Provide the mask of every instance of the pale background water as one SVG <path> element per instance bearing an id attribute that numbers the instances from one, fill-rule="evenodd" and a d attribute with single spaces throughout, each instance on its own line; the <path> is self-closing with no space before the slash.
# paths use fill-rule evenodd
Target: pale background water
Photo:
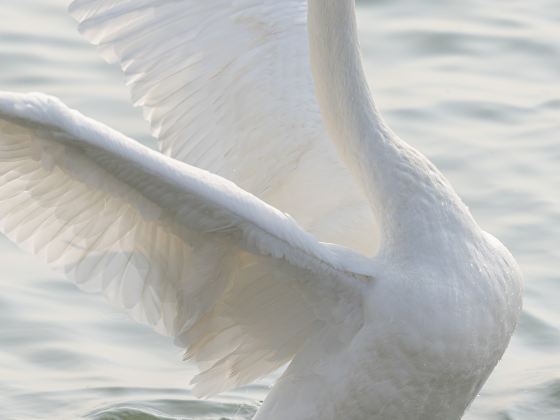
<path id="1" fill-rule="evenodd" d="M 465 417 L 469 420 L 560 420 L 560 0 L 387 0 L 360 2 L 359 19 L 367 71 L 378 104 L 395 131 L 430 157 L 448 176 L 483 227 L 500 238 L 516 256 L 526 276 L 525 308 L 521 323 L 505 357 Z M 181 350 L 146 328 L 134 324 L 123 313 L 110 307 L 101 297 L 84 294 L 70 283 L 6 241 L 0 240 L 0 419 L 123 419 L 138 418 L 249 419 L 269 389 L 272 378 L 208 401 L 198 401 L 189 394 L 188 383 L 192 370 L 181 361 Z M 68 0 L 0 0 L 0 90 L 43 91 L 61 97 L 67 104 L 144 142 L 150 142 L 147 125 L 130 105 L 119 70 L 100 61 L 95 50 L 78 36 L 73 22 L 64 11 Z"/>

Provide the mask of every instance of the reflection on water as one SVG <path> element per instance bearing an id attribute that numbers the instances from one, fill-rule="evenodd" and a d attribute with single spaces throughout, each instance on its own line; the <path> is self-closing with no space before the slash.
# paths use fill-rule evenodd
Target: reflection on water
<path id="1" fill-rule="evenodd" d="M 405 139 L 426 153 L 449 177 L 482 226 L 503 240 L 516 256 L 526 276 L 525 312 L 507 355 L 467 414 L 468 420 L 550 420 L 560 418 L 560 287 L 558 281 L 560 264 L 560 9 L 557 0 L 514 1 L 384 1 L 359 1 L 362 44 L 368 73 L 378 104 L 395 130 Z M 181 353 L 169 341 L 130 321 L 120 312 L 109 307 L 101 297 L 84 294 L 58 275 L 3 240 L 0 244 L 1 279 L 0 310 L 0 418 L 164 419 L 168 418 L 249 419 L 269 389 L 272 378 L 206 402 L 195 400 L 188 391 L 191 368 L 181 362 Z M 138 110 L 132 109 L 118 69 L 105 65 L 90 46 L 80 39 L 64 9 L 66 0 L 0 0 L 4 17 L 0 32 L 0 90 L 43 91 L 60 96 L 66 103 L 142 141 L 151 143 L 147 126 Z"/>
<path id="2" fill-rule="evenodd" d="M 97 420 L 102 420 L 117 419 L 122 420 L 143 419 L 147 420 L 156 419 L 162 420 L 173 419 L 225 419 L 238 420 L 249 419 L 255 414 L 257 407 L 251 404 L 245 404 L 241 401 L 235 400 L 228 402 L 175 400 L 161 399 L 163 400 L 130 402 L 112 406 L 111 408 L 97 410 L 87 415 L 86 419 Z"/>

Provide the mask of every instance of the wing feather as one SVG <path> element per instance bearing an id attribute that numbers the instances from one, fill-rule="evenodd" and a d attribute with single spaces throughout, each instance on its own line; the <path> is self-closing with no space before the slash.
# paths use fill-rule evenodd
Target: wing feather
<path id="1" fill-rule="evenodd" d="M 314 330 L 321 308 L 331 308 L 346 297 L 358 293 L 365 277 L 372 275 L 370 261 L 352 252 L 320 243 L 302 229 L 289 217 L 223 178 L 169 158 L 67 108 L 56 99 L 38 94 L 21 95 L 0 93 L 0 231 L 13 241 L 64 271 L 86 290 L 104 292 L 111 302 L 128 310 L 134 318 L 151 326 L 161 333 L 173 336 L 202 370 L 196 381 L 199 394 L 208 394 L 248 382 L 289 361 Z M 354 295 L 355 319 L 359 325 L 359 300 Z"/>
<path id="2" fill-rule="evenodd" d="M 120 64 L 132 93 L 133 104 L 142 106 L 163 153 L 224 177 L 279 209 L 290 214 L 307 230 L 323 241 L 341 244 L 364 253 L 373 254 L 378 246 L 373 218 L 363 195 L 338 157 L 334 147 L 327 137 L 315 96 L 308 55 L 307 20 L 307 0 L 73 0 L 69 12 L 77 19 L 82 35 L 97 46 L 105 59 Z"/>

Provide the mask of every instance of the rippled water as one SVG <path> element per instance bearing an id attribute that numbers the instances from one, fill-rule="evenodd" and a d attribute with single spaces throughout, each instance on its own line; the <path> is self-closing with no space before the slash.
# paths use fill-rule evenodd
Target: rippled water
<path id="1" fill-rule="evenodd" d="M 505 357 L 467 414 L 467 420 L 549 420 L 560 419 L 560 2 L 556 0 L 488 0 L 447 1 L 388 0 L 358 2 L 362 44 L 372 87 L 379 105 L 396 132 L 425 153 L 446 173 L 484 228 L 502 239 L 516 256 L 526 276 L 525 308 L 520 326 Z M 171 342 L 134 323 L 97 296 L 88 295 L 2 239 L 0 243 L 0 419 L 44 418 L 49 419 L 152 419 L 156 418 L 249 419 L 268 390 L 273 378 L 206 402 L 191 398 L 187 384 L 192 371 L 181 360 L 181 353 Z M 60 96 L 66 103 L 146 143 L 151 141 L 139 111 L 131 108 L 118 70 L 103 63 L 91 47 L 81 40 L 65 10 L 66 0 L 0 0 L 2 19 L 0 26 L 0 90 L 43 91 Z"/>

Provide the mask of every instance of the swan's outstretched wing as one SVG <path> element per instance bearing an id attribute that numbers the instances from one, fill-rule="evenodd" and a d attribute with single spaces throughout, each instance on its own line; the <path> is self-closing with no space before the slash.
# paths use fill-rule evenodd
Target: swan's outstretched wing
<path id="1" fill-rule="evenodd" d="M 69 11 L 80 23 L 80 30 L 86 38 L 98 46 L 105 59 L 120 63 L 132 92 L 134 104 L 142 106 L 164 153 L 227 178 L 262 199 L 293 216 L 302 226 L 322 240 L 345 245 L 364 252 L 371 252 L 375 246 L 373 220 L 365 201 L 338 158 L 333 146 L 326 136 L 314 92 L 308 54 L 307 17 L 307 0 L 74 0 Z"/>
<path id="2" fill-rule="evenodd" d="M 112 301 L 130 310 L 134 317 L 164 333 L 175 336 L 204 372 L 198 377 L 199 392 L 206 394 L 248 382 L 289 360 L 305 340 L 345 297 L 359 292 L 362 275 L 369 275 L 369 261 L 350 251 L 320 243 L 301 229 L 292 219 L 221 177 L 171 159 L 69 109 L 53 98 L 37 94 L 24 95 L 0 93 L 0 230 L 15 242 L 60 268 L 88 290 L 104 291 Z M 341 307 L 355 313 L 339 312 L 352 319 L 359 317 L 359 298 L 354 304 Z"/>

